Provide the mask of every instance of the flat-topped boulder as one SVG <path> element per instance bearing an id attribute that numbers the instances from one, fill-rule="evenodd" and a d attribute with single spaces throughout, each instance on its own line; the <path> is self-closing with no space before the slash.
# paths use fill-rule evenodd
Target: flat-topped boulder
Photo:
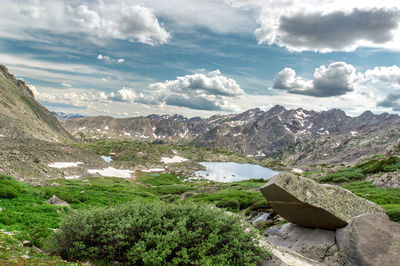
<path id="1" fill-rule="evenodd" d="M 289 221 L 300 226 L 311 228 L 334 229 L 340 228 L 346 226 L 353 217 L 363 214 L 369 213 L 386 215 L 384 209 L 378 205 L 374 203 L 357 196 L 348 190 L 333 185 L 325 184 L 319 184 L 311 179 L 287 173 L 282 173 L 271 178 L 260 190 L 276 212 Z"/>

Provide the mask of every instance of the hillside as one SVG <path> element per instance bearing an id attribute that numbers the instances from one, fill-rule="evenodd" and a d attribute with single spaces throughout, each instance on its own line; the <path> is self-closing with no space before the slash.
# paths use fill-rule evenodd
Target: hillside
<path id="1" fill-rule="evenodd" d="M 48 165 L 55 162 L 70 161 L 77 161 L 84 162 L 86 166 L 99 167 L 106 165 L 98 155 L 69 145 L 76 140 L 61 125 L 57 118 L 47 109 L 36 101 L 33 94 L 24 81 L 16 79 L 14 75 L 10 74 L 6 66 L 0 66 L 0 146 L 2 147 L 0 151 L 0 174 L 7 174 L 12 176 L 21 181 L 32 183 L 40 183 L 41 180 L 62 177 L 66 175 L 78 174 L 86 170 L 84 166 L 76 170 L 76 173 L 70 173 L 64 170 L 50 167 Z"/>
<path id="2" fill-rule="evenodd" d="M 203 147 L 223 147 L 250 157 L 260 158 L 269 157 L 292 165 L 326 162 L 327 160 L 332 163 L 343 162 L 350 162 L 362 156 L 382 153 L 391 145 L 398 142 L 400 135 L 400 119 L 398 115 L 384 113 L 377 115 L 367 111 L 356 117 L 347 116 L 342 110 L 336 109 L 319 112 L 300 109 L 288 110 L 278 105 L 267 111 L 256 109 L 249 110 L 239 114 L 225 115 L 216 115 L 206 119 L 196 118 L 186 118 L 182 116 L 155 115 L 120 119 L 109 117 L 87 117 L 62 121 L 65 128 L 75 136 L 83 138 L 124 138 L 161 143 L 183 143 Z"/>
<path id="3" fill-rule="evenodd" d="M 10 74 L 6 66 L 1 65 L 0 69 L 0 134 L 3 136 L 15 138 L 34 138 L 43 140 L 58 141 L 63 142 L 73 140 L 72 136 L 62 127 L 55 116 L 48 110 L 35 100 L 33 93 L 25 83 L 24 81 L 16 79 L 14 75 Z"/>

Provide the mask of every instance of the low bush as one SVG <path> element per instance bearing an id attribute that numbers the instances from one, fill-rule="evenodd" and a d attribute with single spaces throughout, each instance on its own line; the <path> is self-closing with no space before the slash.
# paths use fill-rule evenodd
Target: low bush
<path id="1" fill-rule="evenodd" d="M 385 209 L 387 214 L 391 220 L 396 222 L 400 222 L 400 204 L 391 204 L 389 205 L 383 205 L 383 206 Z"/>
<path id="2" fill-rule="evenodd" d="M 380 172 L 390 172 L 395 171 L 400 168 L 400 158 L 396 157 L 388 157 L 390 158 L 379 160 L 374 159 L 363 163 L 356 166 L 357 168 L 362 169 L 363 174 L 372 174 Z"/>
<path id="3" fill-rule="evenodd" d="M 320 182 L 324 182 L 339 183 L 352 181 L 361 180 L 365 178 L 365 175 L 363 174 L 361 169 L 353 168 L 342 168 L 336 173 L 328 175 L 319 179 Z"/>
<path id="4" fill-rule="evenodd" d="M 257 202 L 264 199 L 264 198 L 260 192 L 247 191 L 234 189 L 224 189 L 226 190 L 221 190 L 217 192 L 208 194 L 209 193 L 199 194 L 195 195 L 189 198 L 189 199 L 193 201 L 200 202 L 211 203 L 220 208 L 224 208 L 230 211 L 237 212 L 246 209 Z"/>
<path id="5" fill-rule="evenodd" d="M 165 204 L 158 202 L 148 202 L 93 209 L 73 212 L 63 221 L 59 231 L 54 234 L 52 242 L 52 251 L 60 255 L 65 259 L 108 263 L 115 261 L 132 265 L 255 265 L 264 257 L 268 256 L 268 252 L 257 245 L 257 235 L 256 231 L 245 232 L 241 219 L 234 215 L 228 215 L 222 210 L 202 204 L 196 204 L 192 202 L 173 204 Z"/>
<path id="6" fill-rule="evenodd" d="M 4 175 L 0 175 L 0 199 L 10 199 L 14 198 L 18 196 L 21 189 L 22 188 L 17 181 L 16 181 L 10 177 Z"/>

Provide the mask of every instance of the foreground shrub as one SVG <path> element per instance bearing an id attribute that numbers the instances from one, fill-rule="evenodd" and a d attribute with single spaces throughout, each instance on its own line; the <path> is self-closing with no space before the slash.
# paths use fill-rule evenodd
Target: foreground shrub
<path id="1" fill-rule="evenodd" d="M 73 212 L 63 221 L 59 231 L 53 237 L 53 252 L 57 253 L 65 259 L 74 260 L 89 260 L 94 262 L 107 263 L 114 261 L 130 264 L 139 265 L 192 264 L 199 265 L 221 264 L 228 265 L 238 265 L 255 264 L 268 255 L 267 251 L 256 245 L 257 241 L 257 234 L 253 231 L 246 233 L 240 218 L 234 215 L 228 215 L 222 210 L 202 204 L 197 204 L 190 202 L 174 204 L 165 204 L 157 202 L 131 204 Z"/>

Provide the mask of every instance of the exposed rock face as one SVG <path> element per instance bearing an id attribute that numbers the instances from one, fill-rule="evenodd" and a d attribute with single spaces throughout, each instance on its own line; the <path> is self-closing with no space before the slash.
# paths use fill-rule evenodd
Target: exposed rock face
<path id="1" fill-rule="evenodd" d="M 308 258 L 321 262 L 332 261 L 337 250 L 335 238 L 335 231 L 329 230 L 304 228 L 288 223 L 278 227 L 268 228 L 264 231 L 263 237 L 264 235 L 268 241 L 277 246 L 283 246 L 299 253 Z"/>
<path id="2" fill-rule="evenodd" d="M 400 188 L 400 173 L 398 172 L 387 172 L 389 173 L 385 173 L 380 176 L 376 177 L 373 183 L 373 185 L 380 187 L 389 188 Z"/>
<path id="3" fill-rule="evenodd" d="M 350 162 L 364 155 L 371 155 L 384 152 L 388 146 L 398 142 L 398 137 L 400 133 L 400 117 L 392 114 L 375 115 L 370 112 L 366 112 L 357 117 L 349 117 L 343 111 L 336 109 L 321 112 L 309 111 L 300 108 L 295 110 L 288 110 L 278 105 L 266 111 L 256 108 L 239 114 L 221 115 L 215 115 L 207 119 L 195 118 L 188 119 L 182 116 L 156 115 L 118 119 L 110 117 L 91 117 L 67 120 L 63 122 L 65 127 L 72 133 L 78 136 L 82 133 L 86 136 L 98 138 L 116 137 L 121 138 L 129 138 L 146 141 L 167 142 L 188 142 L 195 145 L 209 147 L 222 147 L 251 156 L 260 157 L 272 155 L 279 160 L 294 164 Z"/>
<path id="4" fill-rule="evenodd" d="M 336 237 L 339 249 L 345 253 L 350 261 L 355 265 L 400 265 L 400 224 L 390 221 L 386 215 L 381 215 L 365 214 L 356 217 L 344 228 L 337 230 Z"/>
<path id="5" fill-rule="evenodd" d="M 303 227 L 329 229 L 334 229 L 346 226 L 352 218 L 361 214 L 370 213 L 385 214 L 385 210 L 378 205 L 355 195 L 347 190 L 333 185 L 323 184 L 319 184 L 310 179 L 286 173 L 282 173 L 273 177 L 261 188 L 261 192 L 272 206 L 274 210 L 289 221 Z"/>
<path id="6" fill-rule="evenodd" d="M 74 139 L 61 125 L 55 116 L 43 106 L 35 100 L 34 95 L 29 87 L 25 83 L 24 81 L 16 79 L 14 75 L 10 74 L 6 66 L 0 65 L 0 133 L 3 137 L 20 138 L 31 138 L 52 141 L 70 141 Z"/>
<path id="7" fill-rule="evenodd" d="M 50 199 L 46 201 L 48 203 L 52 205 L 61 206 L 65 206 L 69 207 L 70 206 L 67 202 L 60 199 L 55 195 L 53 195 Z"/>

